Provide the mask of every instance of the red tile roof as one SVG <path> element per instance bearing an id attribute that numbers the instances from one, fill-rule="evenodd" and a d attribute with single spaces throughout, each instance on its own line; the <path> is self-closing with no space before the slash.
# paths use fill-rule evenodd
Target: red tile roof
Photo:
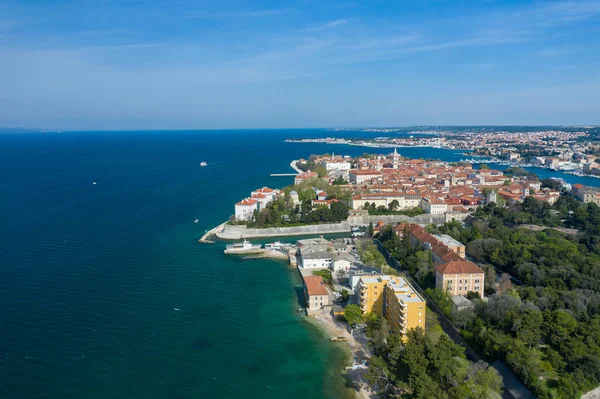
<path id="1" fill-rule="evenodd" d="M 257 200 L 249 198 L 247 198 L 235 204 L 238 205 L 242 205 L 246 206 L 253 205 L 257 203 Z"/>
<path id="2" fill-rule="evenodd" d="M 329 295 L 326 287 L 321 276 L 308 276 L 304 278 L 304 282 L 309 296 L 320 295 Z"/>
<path id="3" fill-rule="evenodd" d="M 463 260 L 458 261 L 451 261 L 447 263 L 440 265 L 435 269 L 442 274 L 483 274 L 484 271 L 472 262 Z"/>

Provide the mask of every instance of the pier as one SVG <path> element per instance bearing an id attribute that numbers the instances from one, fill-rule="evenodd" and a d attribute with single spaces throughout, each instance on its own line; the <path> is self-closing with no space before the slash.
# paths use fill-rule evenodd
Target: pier
<path id="1" fill-rule="evenodd" d="M 270 176 L 275 177 L 296 176 L 299 174 L 303 173 L 303 171 L 297 167 L 297 164 L 298 160 L 294 160 L 290 163 L 290 167 L 296 171 L 296 173 L 276 173 L 270 174 Z"/>
<path id="2" fill-rule="evenodd" d="M 226 222 L 225 222 L 207 231 L 206 232 L 198 241 L 200 243 L 206 243 L 211 244 L 215 242 L 208 239 L 210 238 L 210 237 L 219 233 L 224 229 Z"/>

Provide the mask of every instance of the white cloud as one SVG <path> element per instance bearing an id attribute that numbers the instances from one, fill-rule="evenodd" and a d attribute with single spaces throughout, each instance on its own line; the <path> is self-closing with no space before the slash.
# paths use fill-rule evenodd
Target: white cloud
<path id="1" fill-rule="evenodd" d="M 340 19 L 332 21 L 331 21 L 324 24 L 307 28 L 305 31 L 312 32 L 316 32 L 328 30 L 341 26 L 345 25 L 349 22 L 348 21 L 344 19 Z"/>

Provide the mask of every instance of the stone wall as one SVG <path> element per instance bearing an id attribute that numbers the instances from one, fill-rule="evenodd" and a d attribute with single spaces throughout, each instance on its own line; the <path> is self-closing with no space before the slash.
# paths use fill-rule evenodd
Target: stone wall
<path id="1" fill-rule="evenodd" d="M 302 226 L 267 228 L 249 228 L 244 225 L 225 225 L 224 229 L 216 234 L 218 238 L 232 240 L 243 238 L 274 237 L 283 236 L 318 235 L 326 234 L 350 232 L 350 224 L 344 220 L 345 222 Z"/>
<path id="2" fill-rule="evenodd" d="M 392 224 L 394 225 L 400 222 L 423 224 L 436 224 L 436 225 L 445 223 L 446 219 L 444 214 L 431 215 L 431 214 L 418 215 L 420 216 L 410 217 L 403 215 L 376 215 L 354 216 L 350 216 L 347 221 L 353 226 L 368 226 L 371 222 L 375 225 L 378 221 L 382 221 L 387 224 Z"/>
<path id="3" fill-rule="evenodd" d="M 350 232 L 352 226 L 367 226 L 371 223 L 375 224 L 379 221 L 383 221 L 387 224 L 396 224 L 400 222 L 413 223 L 424 225 L 432 224 L 439 225 L 451 220 L 454 218 L 458 220 L 463 220 L 466 214 L 460 214 L 447 213 L 443 214 L 426 214 L 413 217 L 409 217 L 405 215 L 374 215 L 350 216 L 346 222 L 302 226 L 269 228 L 249 228 L 245 225 L 232 225 L 226 224 L 222 231 L 216 233 L 216 236 L 221 239 L 236 240 L 242 238 L 277 237 L 282 236 L 317 235 Z"/>

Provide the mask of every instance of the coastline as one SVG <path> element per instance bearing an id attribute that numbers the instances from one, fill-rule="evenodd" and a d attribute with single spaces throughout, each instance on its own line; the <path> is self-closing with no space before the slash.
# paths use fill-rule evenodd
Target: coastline
<path id="1" fill-rule="evenodd" d="M 287 143 L 302 143 L 313 144 L 318 143 L 336 145 L 344 145 L 371 148 L 430 148 L 454 151 L 475 151 L 471 148 L 456 148 L 443 146 L 423 145 L 384 144 L 370 143 L 347 142 L 320 140 L 312 140 L 308 141 L 302 140 L 292 140 L 290 139 L 283 141 Z M 480 162 L 469 162 L 472 163 L 476 163 L 497 164 L 503 166 L 527 168 L 538 168 L 580 177 L 600 178 L 600 175 L 585 173 L 580 170 L 566 170 L 554 169 L 545 165 L 522 165 L 518 163 L 511 163 L 495 158 L 494 158 Z M 488 157 L 483 155 L 470 155 L 468 156 L 483 158 Z"/>
<path id="2" fill-rule="evenodd" d="M 377 399 L 378 395 L 370 386 L 365 379 L 366 368 L 354 367 L 365 359 L 370 358 L 371 353 L 364 333 L 360 332 L 358 337 L 350 334 L 344 324 L 335 321 L 329 311 L 324 311 L 316 316 L 307 316 L 306 321 L 324 333 L 330 339 L 344 336 L 345 340 L 335 341 L 340 343 L 339 348 L 344 351 L 346 360 L 344 369 L 340 370 L 334 370 L 334 372 L 341 372 L 342 377 L 351 384 L 353 388 L 351 392 L 355 398 L 364 399 Z"/>

